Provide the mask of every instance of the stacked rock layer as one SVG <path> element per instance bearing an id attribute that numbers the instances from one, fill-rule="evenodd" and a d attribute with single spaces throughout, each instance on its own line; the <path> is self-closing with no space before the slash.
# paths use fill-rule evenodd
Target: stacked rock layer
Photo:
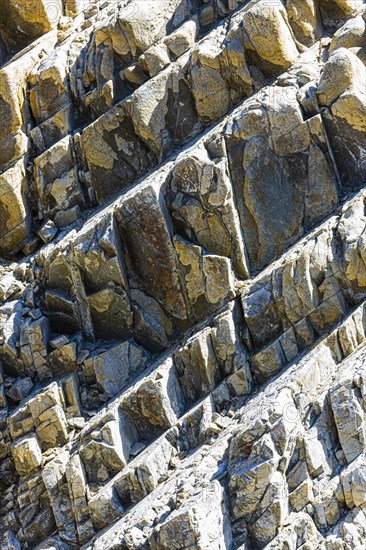
<path id="1" fill-rule="evenodd" d="M 0 549 L 216 550 L 287 549 L 364 550 L 366 541 L 366 9 L 361 0 L 86 0 L 3 0 L 0 28 Z"/>

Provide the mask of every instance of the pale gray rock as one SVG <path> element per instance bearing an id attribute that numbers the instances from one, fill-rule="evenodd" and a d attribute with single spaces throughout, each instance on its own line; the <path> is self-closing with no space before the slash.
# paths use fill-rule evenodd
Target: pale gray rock
<path id="1" fill-rule="evenodd" d="M 331 393 L 331 400 L 332 408 L 342 449 L 345 455 L 347 462 L 352 462 L 363 450 L 365 446 L 365 427 L 364 412 L 355 392 L 350 388 L 346 388 L 340 387 Z"/>
<path id="2" fill-rule="evenodd" d="M 96 380 L 101 389 L 108 397 L 112 397 L 120 391 L 135 376 L 144 369 L 147 364 L 149 356 L 144 349 L 138 346 L 132 341 L 127 341 L 110 348 L 103 353 L 94 355 L 87 360 L 88 364 L 87 369 L 93 369 Z"/>
<path id="3" fill-rule="evenodd" d="M 195 546 L 203 550 L 208 550 L 214 543 L 217 549 L 221 550 L 230 547 L 231 543 L 231 529 L 228 523 L 228 517 L 227 506 L 224 491 L 216 480 L 211 486 L 209 485 L 205 487 L 207 500 L 193 499 L 168 516 L 167 520 L 158 527 L 152 535 L 150 543 L 152 548 L 157 549 L 180 548 L 183 546 Z M 210 517 L 215 518 L 215 520 L 210 520 Z"/>

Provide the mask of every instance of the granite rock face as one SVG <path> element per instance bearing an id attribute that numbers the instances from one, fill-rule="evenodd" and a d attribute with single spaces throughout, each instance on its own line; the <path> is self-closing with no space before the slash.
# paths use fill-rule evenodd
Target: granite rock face
<path id="1" fill-rule="evenodd" d="M 0 23 L 0 549 L 140 550 L 365 549 L 366 543 L 366 11 L 362 0 L 156 0 L 32 0 L 3 0 Z"/>

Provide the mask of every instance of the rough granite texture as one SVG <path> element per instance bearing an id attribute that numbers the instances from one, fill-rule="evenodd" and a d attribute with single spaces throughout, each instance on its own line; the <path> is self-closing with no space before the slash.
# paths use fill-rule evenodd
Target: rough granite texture
<path id="1" fill-rule="evenodd" d="M 360 0 L 2 0 L 0 19 L 0 550 L 186 550 L 366 550 L 366 5 Z"/>

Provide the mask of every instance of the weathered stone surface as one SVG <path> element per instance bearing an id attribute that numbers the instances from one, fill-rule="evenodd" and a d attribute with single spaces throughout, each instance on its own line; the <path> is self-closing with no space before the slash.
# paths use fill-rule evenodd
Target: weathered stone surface
<path id="1" fill-rule="evenodd" d="M 208 485 L 206 488 L 207 494 L 206 500 L 197 503 L 188 501 L 185 506 L 172 513 L 165 522 L 160 525 L 153 534 L 151 540 L 151 547 L 155 549 L 181 548 L 183 546 L 195 546 L 204 550 L 208 550 L 214 544 L 218 550 L 230 547 L 231 543 L 231 530 L 228 524 L 228 515 L 224 493 L 218 482 L 213 482 L 212 486 Z M 210 520 L 210 516 L 215 519 Z"/>
<path id="2" fill-rule="evenodd" d="M 61 0 L 52 1 L 46 0 L 37 0 L 31 5 L 23 4 L 12 0 L 4 0 L 1 29 L 3 38 L 9 49 L 16 51 L 36 38 L 49 31 L 56 26 L 62 14 L 62 4 Z"/>
<path id="3" fill-rule="evenodd" d="M 56 143 L 36 159 L 34 167 L 34 176 L 37 187 L 37 191 L 42 204 L 43 214 L 52 218 L 58 214 L 60 218 L 60 213 L 76 206 L 81 206 L 85 204 L 85 200 L 78 176 L 78 172 L 74 162 L 73 149 L 73 142 L 69 135 Z"/>
<path id="4" fill-rule="evenodd" d="M 24 196 L 26 188 L 26 175 L 24 161 L 20 161 L 11 168 L 0 175 L 0 248 L 2 255 L 18 250 L 30 233 L 30 221 L 28 209 Z"/>
<path id="5" fill-rule="evenodd" d="M 9 398 L 16 402 L 20 401 L 29 395 L 32 389 L 33 385 L 32 379 L 30 377 L 26 377 L 16 380 L 14 383 L 6 393 Z"/>
<path id="6" fill-rule="evenodd" d="M 121 344 L 111 348 L 103 353 L 93 356 L 87 360 L 91 365 L 87 367 L 88 371 L 91 367 L 95 374 L 96 380 L 108 397 L 112 397 L 122 389 L 133 377 L 144 369 L 148 360 L 148 356 L 144 350 L 138 346 L 132 341 L 126 341 Z"/>
<path id="7" fill-rule="evenodd" d="M 317 91 L 320 103 L 327 107 L 324 114 L 325 126 L 328 132 L 332 133 L 331 144 L 338 159 L 337 163 L 343 180 L 351 186 L 356 187 L 362 182 L 365 176 L 365 153 L 363 144 L 365 131 L 365 87 L 366 77 L 364 64 L 351 50 L 341 47 L 333 52 L 323 70 Z M 340 147 L 339 142 L 341 132 L 344 146 Z"/>
<path id="8" fill-rule="evenodd" d="M 366 528 L 365 457 L 366 342 L 365 167 L 365 7 L 361 0 L 217 0 L 193 1 L 37 0 L 32 3 L 5 0 L 0 23 L 0 548 L 81 548 L 85 550 L 190 548 L 211 550 L 364 548 Z"/>
<path id="9" fill-rule="evenodd" d="M 248 10 L 244 17 L 244 27 L 248 42 L 247 46 L 249 51 L 254 53 L 257 59 L 262 60 L 264 70 L 270 72 L 274 70 L 274 66 L 285 70 L 295 60 L 299 53 L 290 31 L 289 25 L 285 8 L 281 2 L 277 1 L 270 5 L 263 0 L 256 5 Z"/>
<path id="10" fill-rule="evenodd" d="M 365 20 L 363 16 L 359 15 L 355 17 L 350 19 L 343 25 L 333 35 L 329 50 L 331 53 L 340 48 L 352 48 L 360 46 L 364 46 L 365 42 Z"/>
<path id="11" fill-rule="evenodd" d="M 134 431 L 129 419 L 124 416 L 120 416 L 118 410 L 114 410 L 109 415 L 111 418 L 97 426 L 91 433 L 84 436 L 79 450 L 81 459 L 84 465 L 89 482 L 104 482 L 124 467 L 128 459 L 130 449 L 134 441 L 135 437 Z"/>
<path id="12" fill-rule="evenodd" d="M 308 46 L 314 43 L 314 41 L 320 38 L 322 34 L 322 22 L 316 1 L 312 0 L 307 0 L 304 2 L 300 2 L 297 0 L 291 0 L 287 4 L 287 10 L 289 22 L 296 38 L 304 45 Z"/>
<path id="13" fill-rule="evenodd" d="M 40 467 L 42 463 L 42 454 L 38 439 L 36 435 L 28 436 L 15 441 L 12 448 L 12 453 L 17 471 L 22 476 L 27 476 L 34 470 Z"/>
<path id="14" fill-rule="evenodd" d="M 364 414 L 356 396 L 350 389 L 340 388 L 331 394 L 331 398 L 332 408 L 342 449 L 345 455 L 347 462 L 351 462 L 363 451 L 365 444 Z"/>
<path id="15" fill-rule="evenodd" d="M 319 115 L 304 121 L 301 108 L 296 99 L 296 88 L 288 88 L 285 93 L 283 87 L 271 87 L 262 92 L 242 109 L 237 114 L 227 126 L 225 134 L 231 172 L 236 193 L 248 256 L 251 268 L 258 270 L 281 253 L 284 248 L 284 243 L 290 244 L 299 236 L 304 226 L 312 226 L 333 209 L 337 202 L 337 190 L 335 173 L 329 155 L 323 153 L 327 149 L 320 146 L 320 142 L 327 143 Z M 302 185 L 303 177 L 307 178 L 306 192 Z"/>
<path id="16" fill-rule="evenodd" d="M 98 530 L 103 528 L 114 520 L 117 520 L 122 514 L 124 510 L 113 487 L 109 487 L 91 498 L 88 504 L 93 524 Z"/>
<path id="17" fill-rule="evenodd" d="M 48 243 L 53 240 L 56 235 L 57 235 L 57 229 L 55 225 L 52 220 L 50 220 L 43 224 L 38 232 L 39 237 L 41 238 L 44 243 Z"/>
<path id="18" fill-rule="evenodd" d="M 244 244 L 234 203 L 234 198 L 225 157 L 219 160 L 212 161 L 205 149 L 199 150 L 195 149 L 192 156 L 182 156 L 175 164 L 172 172 L 167 201 L 176 230 L 187 240 L 199 245 L 208 251 L 230 258 L 237 272 L 243 276 L 247 276 L 247 271 Z"/>
<path id="19" fill-rule="evenodd" d="M 126 262 L 128 266 L 131 280 L 130 285 L 154 297 L 174 319 L 184 320 L 187 316 L 186 306 L 182 290 L 182 286 L 176 266 L 177 261 L 169 233 L 169 228 L 164 218 L 162 209 L 159 203 L 159 195 L 157 190 L 149 186 L 136 195 L 128 197 L 117 214 L 117 218 L 126 254 Z M 145 257 L 145 261 L 141 262 L 136 250 Z"/>
<path id="20" fill-rule="evenodd" d="M 365 488 L 365 471 L 363 455 L 361 455 L 360 459 L 353 461 L 350 466 L 343 471 L 341 476 L 341 480 L 346 502 L 348 507 L 351 508 L 363 505 L 366 499 Z"/>
<path id="21" fill-rule="evenodd" d="M 72 541 L 76 541 L 75 530 L 75 521 L 73 517 L 70 493 L 67 486 L 66 475 L 66 470 L 70 454 L 66 449 L 60 452 L 57 457 L 47 463 L 43 469 L 42 474 L 42 479 L 51 503 L 55 523 L 59 530 L 62 537 L 71 538 Z"/>
<path id="22" fill-rule="evenodd" d="M 185 401 L 183 395 L 174 366 L 171 360 L 167 360 L 153 374 L 139 382 L 123 396 L 122 403 L 122 408 L 131 419 L 142 439 L 154 437 L 164 430 L 175 424 L 185 407 Z"/>

